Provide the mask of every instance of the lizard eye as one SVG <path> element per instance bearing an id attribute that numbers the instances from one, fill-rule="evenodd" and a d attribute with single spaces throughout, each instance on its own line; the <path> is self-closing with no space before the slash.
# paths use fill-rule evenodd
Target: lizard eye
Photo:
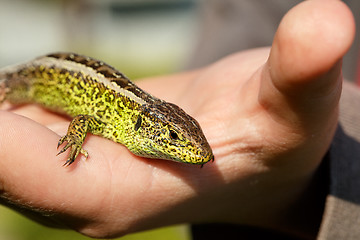
<path id="1" fill-rule="evenodd" d="M 169 134 L 170 138 L 174 140 L 178 140 L 179 139 L 178 135 L 175 131 L 171 130 L 169 130 Z"/>

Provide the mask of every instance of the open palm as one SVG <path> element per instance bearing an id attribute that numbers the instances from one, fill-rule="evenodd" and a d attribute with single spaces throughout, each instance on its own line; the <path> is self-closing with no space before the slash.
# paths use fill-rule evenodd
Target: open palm
<path id="1" fill-rule="evenodd" d="M 0 112 L 0 186 L 2 202 L 45 224 L 69 227 L 90 236 L 105 237 L 116 236 L 155 227 L 184 222 L 222 221 L 275 228 L 279 225 L 291 229 L 291 224 L 282 213 L 290 210 L 296 201 L 308 188 L 314 174 L 329 146 L 336 128 L 338 102 L 341 90 L 341 59 L 351 44 L 354 33 L 351 12 L 339 1 L 330 1 L 326 3 L 311 1 L 302 3 L 287 14 L 280 25 L 270 52 L 268 48 L 251 50 L 235 54 L 203 69 L 182 74 L 146 79 L 137 83 L 140 87 L 158 97 L 177 104 L 199 121 L 215 155 L 215 162 L 206 164 L 202 169 L 198 166 L 183 164 L 167 161 L 141 158 L 134 155 L 121 145 L 97 136 L 88 136 L 83 146 L 89 153 L 89 159 L 81 157 L 69 167 L 61 167 L 66 159 L 65 153 L 56 157 L 56 145 L 60 136 L 65 134 L 70 119 L 49 112 L 31 104 Z"/>

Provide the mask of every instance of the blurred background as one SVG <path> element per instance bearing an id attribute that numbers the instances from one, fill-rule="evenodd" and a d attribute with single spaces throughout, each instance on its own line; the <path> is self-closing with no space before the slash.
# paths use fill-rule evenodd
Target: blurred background
<path id="1" fill-rule="evenodd" d="M 0 67 L 20 63 L 51 52 L 62 51 L 70 51 L 94 57 L 102 60 L 118 69 L 132 79 L 148 76 L 174 72 L 181 68 L 184 64 L 193 44 L 196 18 L 196 0 L 82 0 L 0 0 Z M 0 206 L 0 239 L 2 240 L 83 239 L 89 239 L 72 231 L 54 229 L 43 227 L 4 207 Z M 174 226 L 126 236 L 120 239 L 129 240 L 163 239 L 184 240 L 189 239 L 187 226 Z"/>
<path id="2" fill-rule="evenodd" d="M 117 68 L 133 79 L 143 76 L 162 74 L 176 70 L 182 65 L 194 40 L 194 36 L 196 12 L 196 0 L 98 0 L 0 0 L 0 67 L 21 62 L 53 51 L 71 51 L 94 57 L 102 60 Z"/>

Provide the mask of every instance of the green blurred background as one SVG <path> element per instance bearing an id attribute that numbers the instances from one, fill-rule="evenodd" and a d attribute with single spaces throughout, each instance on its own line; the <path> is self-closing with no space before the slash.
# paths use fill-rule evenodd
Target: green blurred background
<path id="1" fill-rule="evenodd" d="M 0 0 L 0 67 L 26 60 L 45 53 L 57 51 L 71 51 L 99 58 L 129 75 L 132 79 L 144 76 L 161 74 L 179 69 L 188 55 L 194 40 L 194 33 L 196 26 L 196 0 L 15 0 Z"/>
<path id="2" fill-rule="evenodd" d="M 0 67 L 25 61 L 50 52 L 63 51 L 70 51 L 94 57 L 102 60 L 117 68 L 132 79 L 169 73 L 177 71 L 184 66 L 193 46 L 196 27 L 196 0 L 34 0 L 0 0 Z M 43 227 L 4 207 L 0 206 L 0 240 L 35 240 L 50 239 L 54 240 L 67 239 L 89 239 L 70 230 L 60 230 Z M 182 225 L 133 234 L 120 238 L 125 240 L 150 239 L 160 240 L 164 239 L 183 240 L 190 239 L 187 225 Z"/>

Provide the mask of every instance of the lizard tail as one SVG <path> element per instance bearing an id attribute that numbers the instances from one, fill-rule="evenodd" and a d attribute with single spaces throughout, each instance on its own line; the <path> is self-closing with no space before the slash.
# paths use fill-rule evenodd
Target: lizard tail
<path id="1" fill-rule="evenodd" d="M 17 84 L 22 81 L 21 80 L 21 79 L 18 75 L 18 71 L 26 65 L 24 64 L 21 64 L 17 65 L 11 65 L 0 69 L 0 104 L 5 101 L 9 92 L 11 88 L 12 90 L 12 85 Z"/>
<path id="2" fill-rule="evenodd" d="M 7 79 L 6 74 L 2 71 L 0 69 L 0 104 L 5 100 L 7 92 L 9 91 L 9 89 L 7 85 Z"/>

